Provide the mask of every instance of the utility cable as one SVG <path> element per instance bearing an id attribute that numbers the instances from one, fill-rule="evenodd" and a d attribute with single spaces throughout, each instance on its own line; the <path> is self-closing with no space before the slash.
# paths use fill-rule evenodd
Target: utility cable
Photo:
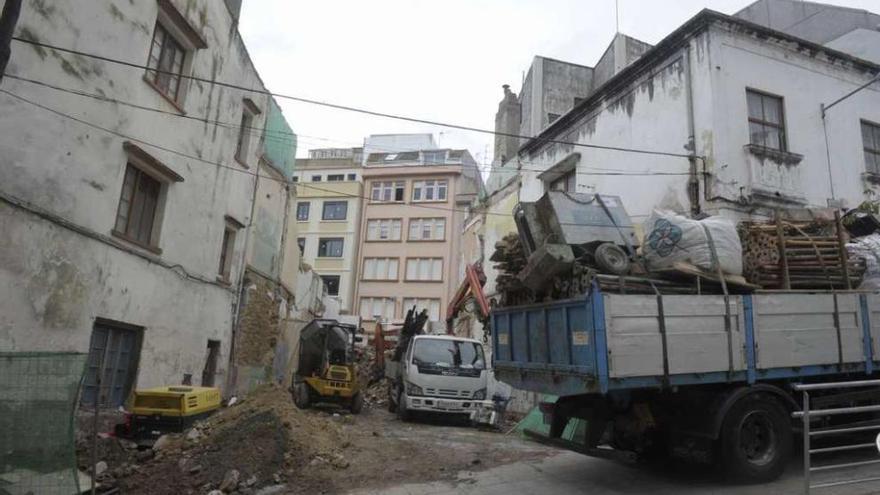
<path id="1" fill-rule="evenodd" d="M 259 132 L 274 133 L 296 137 L 296 140 L 266 136 L 270 141 L 285 143 L 291 143 L 301 139 L 307 140 L 311 138 L 341 143 L 346 142 L 333 139 L 302 135 L 292 132 L 268 129 L 261 127 L 250 126 L 199 117 L 142 105 L 98 94 L 62 87 L 52 84 L 8 73 L 6 77 L 58 91 L 105 102 L 127 106 L 133 108 L 190 120 L 196 122 L 213 124 L 232 129 L 244 129 L 250 132 L 252 136 L 260 136 Z M 613 169 L 594 167 L 586 167 L 590 169 L 615 173 L 599 173 L 575 171 L 576 175 L 590 176 L 601 175 L 655 176 L 688 176 L 691 172 L 635 172 L 619 169 Z M 501 170 L 513 172 L 517 171 L 546 172 L 546 168 L 535 169 L 524 167 L 499 167 L 477 162 L 477 168 L 483 171 Z M 379 147 L 377 145 L 376 149 L 391 153 L 402 153 L 412 151 Z M 519 160 L 521 163 L 532 164 L 539 163 Z"/>
<path id="2" fill-rule="evenodd" d="M 401 115 L 383 112 L 291 95 L 276 93 L 265 90 L 251 88 L 227 82 L 209 79 L 198 76 L 180 74 L 127 61 L 58 46 L 22 38 L 17 36 L 12 38 L 19 42 L 67 53 L 152 72 L 171 75 L 182 78 L 227 88 L 315 105 L 379 117 L 487 134 L 529 140 L 537 137 L 502 132 L 470 126 Z M 663 151 L 601 145 L 573 142 L 551 139 L 544 139 L 545 143 L 630 153 L 683 158 L 689 159 L 702 158 L 696 155 Z"/>
<path id="3" fill-rule="evenodd" d="M 331 193 L 338 197 L 346 197 L 362 199 L 375 203 L 388 204 L 400 204 L 399 202 L 383 201 L 376 201 L 369 196 L 346 193 L 302 182 L 293 183 L 285 180 L 259 175 L 253 172 L 202 158 L 163 146 L 104 127 L 33 101 L 4 89 L 0 89 L 0 92 L 18 100 L 56 115 L 105 132 L 112 135 L 151 147 L 201 163 L 212 165 L 256 178 L 273 181 L 288 186 L 292 184 L 319 191 Z M 426 205 L 410 202 L 401 205 L 439 211 L 456 212 L 468 215 L 471 209 L 449 208 L 433 205 Z M 501 213 L 485 212 L 485 214 L 509 217 L 508 213 Z"/>

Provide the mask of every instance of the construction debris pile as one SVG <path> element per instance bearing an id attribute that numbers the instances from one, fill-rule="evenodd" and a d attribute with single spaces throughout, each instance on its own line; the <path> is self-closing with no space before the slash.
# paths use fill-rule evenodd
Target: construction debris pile
<path id="1" fill-rule="evenodd" d="M 517 233 L 509 233 L 495 244 L 495 250 L 489 260 L 495 263 L 493 267 L 499 272 L 496 278 L 496 290 L 501 295 L 500 306 L 510 306 L 534 302 L 534 293 L 522 283 L 517 276 L 525 267 L 527 263 L 527 258 Z"/>
<path id="2" fill-rule="evenodd" d="M 789 222 L 780 220 L 762 223 L 742 223 L 739 228 L 743 246 L 743 259 L 747 279 L 765 289 L 852 289 L 858 287 L 865 270 L 865 260 L 862 256 L 849 257 L 846 247 L 847 235 L 838 220 L 817 220 L 807 222 Z"/>
<path id="3" fill-rule="evenodd" d="M 496 280 L 497 306 L 508 306 L 579 297 L 597 286 L 605 292 L 643 294 L 725 294 L 746 293 L 758 290 L 835 290 L 880 288 L 880 234 L 871 234 L 880 224 L 872 215 L 870 223 L 859 217 L 859 233 L 832 210 L 792 210 L 778 212 L 775 220 L 742 222 L 738 225 L 722 217 L 691 219 L 669 212 L 655 212 L 644 225 L 643 235 L 638 239 L 619 198 L 550 191 L 536 203 L 520 203 L 514 213 L 518 232 L 509 234 L 496 244 L 491 260 L 499 273 Z"/>
<path id="4" fill-rule="evenodd" d="M 98 493 L 154 494 L 205 493 L 216 495 L 226 493 L 289 493 L 296 484 L 297 490 L 309 486 L 306 480 L 313 479 L 318 484 L 323 472 L 349 468 L 345 447 L 350 444 L 339 423 L 332 416 L 301 411 L 294 406 L 289 393 L 276 385 L 264 385 L 245 399 L 199 423 L 183 434 L 167 434 L 160 437 L 150 449 L 139 449 L 134 442 L 108 437 L 102 439 L 103 446 L 99 450 L 101 460 L 98 464 Z M 84 453 L 80 456 L 84 471 L 88 472 L 89 456 Z M 295 482 L 290 488 L 285 488 L 286 483 Z"/>

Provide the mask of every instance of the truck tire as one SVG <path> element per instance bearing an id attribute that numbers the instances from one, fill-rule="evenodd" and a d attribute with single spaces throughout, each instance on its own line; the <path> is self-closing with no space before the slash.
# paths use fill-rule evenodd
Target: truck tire
<path id="1" fill-rule="evenodd" d="M 388 404 L 388 410 L 391 414 L 396 412 L 396 401 L 398 400 L 398 396 L 395 395 L 395 388 L 392 384 L 388 384 L 388 396 L 387 400 Z"/>
<path id="2" fill-rule="evenodd" d="M 362 412 L 364 403 L 363 395 L 361 391 L 359 391 L 351 398 L 350 411 L 354 414 L 359 414 Z"/>
<path id="3" fill-rule="evenodd" d="M 739 483 L 758 483 L 771 481 L 779 477 L 783 472 L 791 454 L 793 437 L 791 425 L 787 411 L 777 400 L 757 394 L 744 397 L 736 402 L 726 415 L 722 427 L 719 445 L 721 466 L 728 480 Z"/>
<path id="4" fill-rule="evenodd" d="M 595 261 L 598 267 L 605 272 L 619 275 L 623 275 L 629 272 L 630 266 L 629 257 L 625 251 L 617 245 L 610 243 L 603 243 L 596 247 L 594 254 Z"/>
<path id="5" fill-rule="evenodd" d="M 310 395 L 309 385 L 304 382 L 299 382 L 294 384 L 293 389 L 293 396 L 294 404 L 300 409 L 307 409 L 310 405 L 311 399 Z"/>
<path id="6" fill-rule="evenodd" d="M 406 422 L 410 421 L 411 417 L 411 412 L 407 409 L 404 391 L 402 389 L 398 395 L 398 399 L 396 409 L 398 419 L 402 421 Z"/>

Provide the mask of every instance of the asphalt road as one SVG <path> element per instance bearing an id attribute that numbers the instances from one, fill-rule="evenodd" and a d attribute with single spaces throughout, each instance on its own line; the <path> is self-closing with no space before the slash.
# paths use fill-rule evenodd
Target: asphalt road
<path id="1" fill-rule="evenodd" d="M 436 495 L 459 494 L 486 495 L 556 495 L 578 493 L 594 495 L 640 494 L 649 493 L 653 495 L 668 494 L 754 495 L 777 494 L 803 494 L 802 470 L 794 459 L 782 479 L 769 484 L 745 486 L 731 485 L 723 481 L 708 468 L 683 465 L 661 466 L 629 465 L 586 457 L 572 452 L 561 452 L 543 460 L 511 463 L 480 472 L 460 472 L 457 481 L 402 485 L 375 490 L 352 491 L 352 495 Z M 811 493 L 825 495 L 855 495 L 880 493 L 880 483 L 865 485 L 854 485 L 816 490 Z M 845 473 L 862 477 L 880 476 L 880 467 L 870 467 L 855 473 Z M 818 481 L 828 480 L 827 476 Z"/>

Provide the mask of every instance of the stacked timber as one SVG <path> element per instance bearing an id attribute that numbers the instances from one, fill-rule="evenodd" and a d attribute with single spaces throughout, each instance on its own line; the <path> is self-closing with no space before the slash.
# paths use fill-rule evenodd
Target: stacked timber
<path id="1" fill-rule="evenodd" d="M 496 279 L 496 290 L 500 295 L 499 305 L 508 306 L 531 303 L 535 301 L 535 296 L 532 290 L 524 286 L 517 276 L 527 263 L 527 258 L 524 251 L 517 233 L 509 233 L 495 244 L 495 250 L 489 261 L 496 262 L 493 266 L 498 272 Z"/>
<path id="2" fill-rule="evenodd" d="M 857 286 L 865 270 L 864 259 L 849 259 L 845 246 L 847 236 L 838 219 L 834 221 L 788 222 L 777 218 L 774 222 L 758 223 L 744 223 L 740 225 L 740 235 L 743 247 L 744 274 L 749 281 L 766 289 L 815 289 L 819 290 L 838 289 L 850 289 Z"/>

